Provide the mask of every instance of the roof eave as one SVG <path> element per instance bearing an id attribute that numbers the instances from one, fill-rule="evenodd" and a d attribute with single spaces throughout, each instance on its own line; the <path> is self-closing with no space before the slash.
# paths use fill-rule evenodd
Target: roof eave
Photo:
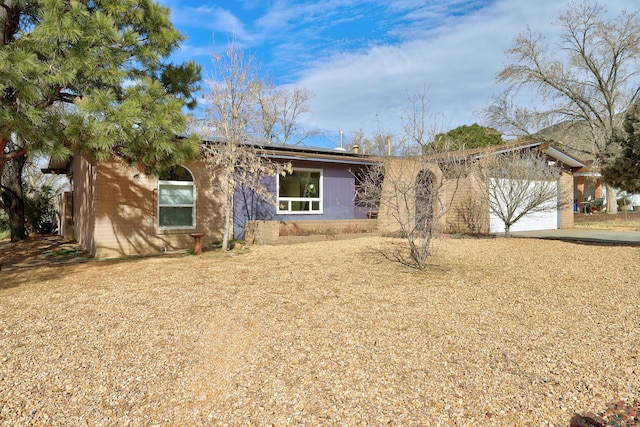
<path id="1" fill-rule="evenodd" d="M 578 160 L 564 152 L 549 145 L 545 150 L 546 154 L 556 159 L 566 165 L 572 168 L 579 168 L 587 166 L 582 162 Z"/>

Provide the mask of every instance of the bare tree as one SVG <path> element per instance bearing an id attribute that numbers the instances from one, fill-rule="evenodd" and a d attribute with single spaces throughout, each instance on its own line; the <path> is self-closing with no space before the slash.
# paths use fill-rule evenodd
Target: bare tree
<path id="1" fill-rule="evenodd" d="M 559 186 L 559 180 L 563 172 L 557 165 L 548 163 L 543 152 L 528 150 L 522 150 L 501 154 L 489 155 L 478 160 L 472 169 L 471 178 L 471 190 L 474 199 L 489 207 L 489 212 L 501 220 L 504 224 L 505 237 L 510 237 L 510 228 L 525 216 L 551 210 L 555 211 L 572 200 L 564 193 L 568 190 Z"/>
<path id="2" fill-rule="evenodd" d="M 483 113 L 485 120 L 493 126 L 501 130 L 502 134 L 506 137 L 517 138 L 534 138 L 537 131 L 551 125 L 549 115 L 541 113 L 534 108 L 530 107 L 517 105 L 513 100 L 514 96 L 513 92 L 507 91 L 495 97 L 490 105 L 484 109 Z"/>
<path id="3" fill-rule="evenodd" d="M 30 233 L 35 233 L 46 234 L 56 230 L 58 214 L 56 207 L 56 200 L 61 193 L 70 188 L 68 178 L 64 175 L 42 173 L 41 169 L 46 163 L 47 159 L 40 155 L 37 154 L 33 155 L 29 155 L 23 171 L 23 183 L 25 210 L 25 221 Z"/>
<path id="4" fill-rule="evenodd" d="M 349 150 L 354 150 L 357 146 L 358 151 L 367 153 L 368 154 L 380 154 L 375 152 L 375 150 L 369 149 L 370 145 L 370 141 L 365 134 L 364 130 L 361 128 L 350 132 L 348 139 L 347 148 Z"/>
<path id="5" fill-rule="evenodd" d="M 422 90 L 418 90 L 412 94 L 408 92 L 409 107 L 404 113 L 402 120 L 402 125 L 404 136 L 407 140 L 410 146 L 418 148 L 418 153 L 424 153 L 427 146 L 434 140 L 437 133 L 435 127 L 435 122 L 429 112 L 429 102 L 427 96 L 427 90 L 425 86 Z"/>
<path id="6" fill-rule="evenodd" d="M 640 17 L 637 11 L 632 13 L 623 12 L 611 21 L 604 17 L 605 10 L 598 4 L 570 2 L 566 12 L 558 17 L 556 24 L 563 30 L 558 48 L 549 48 L 544 36 L 529 29 L 517 36 L 512 47 L 506 52 L 512 62 L 499 73 L 497 80 L 509 84 L 506 94 L 502 95 L 489 109 L 489 117 L 494 116 L 491 125 L 510 124 L 513 129 L 524 129 L 530 124 L 569 122 L 585 126 L 589 131 L 588 142 L 597 165 L 612 150 L 616 149 L 613 136 L 620 120 L 619 114 L 627 109 L 638 96 L 640 66 Z M 512 94 L 525 87 L 534 89 L 540 94 L 542 107 L 539 111 L 515 107 L 508 102 Z M 607 212 L 617 211 L 615 191 L 611 186 L 607 184 Z"/>
<path id="7" fill-rule="evenodd" d="M 490 229 L 490 218 L 487 214 L 488 210 L 488 204 L 485 198 L 477 198 L 474 192 L 470 192 L 461 198 L 459 203 L 456 207 L 456 213 L 461 223 L 467 229 L 458 229 L 455 231 L 462 231 L 474 235 L 480 235 L 487 234 Z"/>
<path id="8" fill-rule="evenodd" d="M 201 134 L 209 136 L 208 141 L 202 145 L 203 156 L 211 178 L 212 187 L 222 191 L 225 196 L 225 217 L 222 250 L 228 250 L 232 224 L 231 218 L 236 188 L 240 186 L 248 187 L 266 201 L 270 201 L 270 195 L 263 183 L 263 176 L 274 175 L 290 169 L 290 165 L 271 162 L 261 155 L 262 146 L 266 144 L 260 98 L 265 86 L 263 80 L 258 77 L 257 72 L 258 68 L 251 56 L 246 56 L 242 50 L 236 49 L 235 44 L 231 41 L 224 55 L 212 55 L 214 74 L 205 81 L 210 93 L 205 95 L 206 109 L 197 129 Z"/>
<path id="9" fill-rule="evenodd" d="M 301 116 L 310 112 L 308 101 L 313 97 L 307 89 L 296 87 L 291 88 L 285 87 L 276 87 L 269 83 L 263 83 L 263 87 L 257 94 L 258 110 L 261 120 L 263 138 L 266 144 L 299 144 L 309 137 L 318 133 L 318 131 L 302 129 L 299 125 Z"/>
<path id="10" fill-rule="evenodd" d="M 388 156 L 399 155 L 403 152 L 402 141 L 390 132 L 384 131 L 379 128 L 367 137 L 362 129 L 358 129 L 349 133 L 347 148 L 352 150 L 356 145 L 360 153 L 376 156 Z"/>
<path id="11" fill-rule="evenodd" d="M 443 220 L 452 205 L 458 186 L 458 180 L 462 163 L 455 152 L 445 150 L 441 153 L 403 157 L 389 157 L 381 158 L 379 163 L 370 168 L 356 186 L 357 200 L 363 206 L 379 206 L 378 221 L 379 228 L 389 234 L 406 239 L 408 246 L 385 248 L 381 251 L 387 258 L 418 269 L 425 269 L 431 252 L 431 244 L 434 238 L 443 231 Z M 414 96 L 409 96 L 409 111 L 403 118 L 404 137 L 419 153 L 435 134 L 434 128 L 427 126 L 428 116 L 423 92 L 419 92 Z"/>
<path id="12" fill-rule="evenodd" d="M 25 186 L 30 189 L 34 189 L 47 187 L 53 189 L 53 194 L 58 195 L 70 188 L 69 180 L 66 175 L 43 173 L 41 169 L 47 164 L 48 158 L 39 153 L 29 155 L 23 171 L 23 182 Z"/>

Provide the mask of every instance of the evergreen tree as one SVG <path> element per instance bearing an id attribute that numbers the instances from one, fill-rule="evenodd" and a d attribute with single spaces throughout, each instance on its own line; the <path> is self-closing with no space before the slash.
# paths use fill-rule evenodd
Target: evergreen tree
<path id="1" fill-rule="evenodd" d="M 196 106 L 192 95 L 200 82 L 200 68 L 194 63 L 173 64 L 167 60 L 183 38 L 170 22 L 168 9 L 150 0 L 3 0 L 0 6 L 0 144 L 0 180 L 3 204 L 12 222 L 12 241 L 24 238 L 24 217 L 20 181 L 22 160 L 28 152 L 42 152 L 60 160 L 78 152 L 91 153 L 97 161 L 116 157 L 144 172 L 155 173 L 170 165 L 183 162 L 198 155 L 198 141 L 193 138 L 175 138 L 186 131 L 188 121 L 183 109 Z M 18 162 L 18 167 L 6 167 L 12 162 Z"/>
<path id="2" fill-rule="evenodd" d="M 471 125 L 463 125 L 449 131 L 449 132 L 436 135 L 435 141 L 427 146 L 426 152 L 434 151 L 453 150 L 469 149 L 501 144 L 504 143 L 501 134 L 495 129 L 484 127 L 475 123 Z"/>
<path id="3" fill-rule="evenodd" d="M 605 180 L 620 189 L 629 192 L 640 192 L 640 103 L 637 102 L 628 110 L 626 114 L 622 133 L 616 133 L 615 137 L 615 142 L 620 144 L 621 152 L 603 167 L 603 176 Z"/>

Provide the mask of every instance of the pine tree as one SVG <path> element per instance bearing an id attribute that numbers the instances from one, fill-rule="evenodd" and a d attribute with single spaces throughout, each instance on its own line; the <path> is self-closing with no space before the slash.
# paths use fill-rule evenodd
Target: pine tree
<path id="1" fill-rule="evenodd" d="M 3 0 L 0 6 L 0 155 L 0 179 L 4 207 L 12 219 L 12 241 L 24 238 L 24 215 L 10 210 L 21 209 L 20 174 L 6 167 L 9 162 L 18 161 L 29 152 L 39 152 L 61 159 L 78 152 L 91 153 L 97 161 L 115 157 L 148 173 L 155 173 L 170 165 L 198 156 L 198 141 L 193 138 L 175 138 L 187 130 L 187 118 L 183 109 L 196 106 L 192 94 L 197 90 L 200 79 L 200 67 L 191 61 L 176 65 L 167 60 L 184 38 L 170 23 L 169 9 L 150 0 Z"/>
<path id="2" fill-rule="evenodd" d="M 504 144 L 501 134 L 497 130 L 490 128 L 481 126 L 476 123 L 469 125 L 463 125 L 451 130 L 444 134 L 439 134 L 435 136 L 435 141 L 425 147 L 425 152 L 433 151 L 452 150 L 469 149 Z"/>
<path id="3" fill-rule="evenodd" d="M 622 190 L 629 192 L 640 192 L 640 103 L 637 102 L 628 110 L 626 114 L 622 133 L 616 133 L 615 140 L 620 145 L 621 149 L 620 153 L 611 160 L 603 169 L 603 177 L 614 186 Z"/>

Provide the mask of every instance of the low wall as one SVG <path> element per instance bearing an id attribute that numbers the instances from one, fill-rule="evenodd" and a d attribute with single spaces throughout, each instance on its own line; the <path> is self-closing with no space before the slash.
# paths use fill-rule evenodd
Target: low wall
<path id="1" fill-rule="evenodd" d="M 245 229 L 245 240 L 247 244 L 270 245 L 287 244 L 314 241 L 351 238 L 360 235 L 370 235 L 376 231 L 377 221 L 373 219 L 366 219 L 362 220 L 319 220 L 297 221 L 267 221 L 263 220 L 249 221 Z"/>

